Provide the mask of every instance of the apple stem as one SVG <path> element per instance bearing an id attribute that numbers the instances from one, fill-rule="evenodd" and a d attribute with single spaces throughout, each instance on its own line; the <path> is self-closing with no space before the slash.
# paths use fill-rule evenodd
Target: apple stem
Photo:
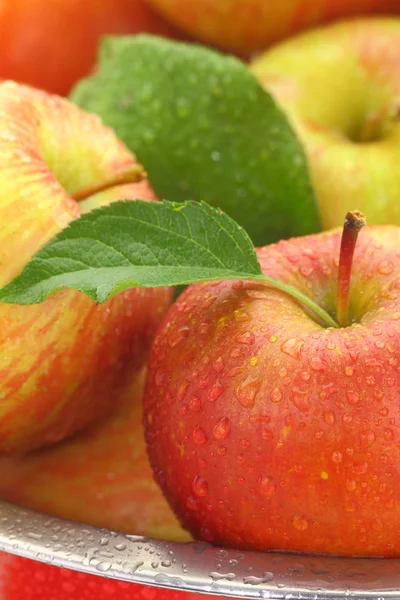
<path id="1" fill-rule="evenodd" d="M 387 105 L 376 111 L 368 115 L 367 119 L 361 132 L 360 141 L 362 143 L 366 143 L 375 141 L 381 139 L 386 131 L 390 128 L 390 126 L 398 122 L 400 117 L 400 106 L 398 102 L 393 104 Z"/>
<path id="2" fill-rule="evenodd" d="M 142 166 L 138 164 L 136 164 L 123 171 L 118 172 L 108 179 L 98 183 L 90 185 L 72 194 L 71 195 L 72 199 L 78 202 L 85 200 L 89 197 L 100 192 L 102 192 L 114 187 L 121 185 L 140 182 L 144 179 L 147 175 Z"/>
<path id="3" fill-rule="evenodd" d="M 352 267 L 354 252 L 359 232 L 366 224 L 366 218 L 360 211 L 353 211 L 347 213 L 345 218 L 341 241 L 338 275 L 338 282 L 337 305 L 336 317 L 338 322 L 341 327 L 345 327 L 350 325 L 349 312 L 349 297 Z"/>
<path id="4" fill-rule="evenodd" d="M 328 327 L 339 328 L 338 324 L 328 312 L 296 288 L 288 285 L 280 281 L 263 274 L 255 277 L 254 280 L 259 280 L 269 285 L 286 293 L 298 301 L 305 306 L 318 317 L 320 321 Z"/>

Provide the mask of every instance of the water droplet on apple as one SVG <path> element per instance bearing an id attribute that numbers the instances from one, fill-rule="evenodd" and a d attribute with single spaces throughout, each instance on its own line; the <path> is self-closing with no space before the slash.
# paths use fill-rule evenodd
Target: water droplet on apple
<path id="1" fill-rule="evenodd" d="M 291 393 L 291 398 L 294 404 L 299 411 L 304 412 L 308 412 L 310 408 L 309 393 L 298 389 L 293 389 Z"/>
<path id="2" fill-rule="evenodd" d="M 384 438 L 386 441 L 390 441 L 393 440 L 394 434 L 393 436 L 393 432 L 390 428 L 386 428 L 384 431 Z"/>
<path id="3" fill-rule="evenodd" d="M 343 458 L 343 454 L 339 451 L 334 451 L 332 454 L 332 461 L 338 464 L 342 462 Z"/>
<path id="4" fill-rule="evenodd" d="M 334 413 L 330 410 L 326 410 L 328 411 L 324 411 L 323 416 L 325 423 L 329 425 L 333 425 L 334 424 L 336 419 Z"/>
<path id="5" fill-rule="evenodd" d="M 170 347 L 170 348 L 174 348 L 176 346 L 181 342 L 188 337 L 190 331 L 189 327 L 183 327 L 176 331 L 173 331 L 168 337 L 168 343 Z"/>
<path id="6" fill-rule="evenodd" d="M 274 389 L 271 394 L 271 401 L 275 403 L 279 403 L 282 399 L 283 395 L 279 388 L 274 388 Z"/>
<path id="7" fill-rule="evenodd" d="M 193 496 L 189 496 L 186 502 L 186 506 L 189 510 L 193 511 L 197 511 L 199 507 L 198 504 L 198 500 Z"/>
<path id="8" fill-rule="evenodd" d="M 207 397 L 209 402 L 213 403 L 217 401 L 224 391 L 224 387 L 218 382 L 212 386 L 208 392 Z"/>
<path id="9" fill-rule="evenodd" d="M 356 481 L 354 480 L 348 479 L 346 482 L 346 489 L 349 491 L 353 491 L 356 489 L 357 485 Z"/>
<path id="10" fill-rule="evenodd" d="M 262 474 L 258 480 L 258 487 L 261 493 L 264 495 L 268 497 L 272 496 L 275 493 L 276 489 L 276 484 L 273 478 L 268 475 Z"/>
<path id="11" fill-rule="evenodd" d="M 236 339 L 239 343 L 243 344 L 250 345 L 254 344 L 255 340 L 255 335 L 251 332 L 246 332 L 242 334 L 237 336 Z"/>
<path id="12" fill-rule="evenodd" d="M 378 264 L 378 269 L 379 273 L 386 275 L 391 274 L 393 271 L 394 266 L 392 262 L 387 260 L 383 260 Z"/>
<path id="13" fill-rule="evenodd" d="M 204 497 L 208 495 L 208 483 L 204 478 L 200 476 L 196 476 L 194 479 L 192 486 L 193 491 L 196 495 L 200 497 Z"/>
<path id="14" fill-rule="evenodd" d="M 196 396 L 192 396 L 189 401 L 189 408 L 194 412 L 199 412 L 201 409 L 201 402 L 200 398 Z"/>
<path id="15" fill-rule="evenodd" d="M 320 357 L 319 356 L 315 356 L 311 358 L 310 364 L 311 368 L 315 371 L 321 371 L 325 370 L 327 366 L 327 362 Z"/>
<path id="16" fill-rule="evenodd" d="M 215 439 L 222 440 L 227 438 L 230 432 L 230 422 L 228 418 L 223 416 L 214 428 L 214 435 Z"/>
<path id="17" fill-rule="evenodd" d="M 196 426 L 193 432 L 193 440 L 197 445 L 201 445 L 205 444 L 208 440 L 208 439 L 202 428 L 200 426 Z"/>
<path id="18" fill-rule="evenodd" d="M 304 341 L 302 339 L 294 337 L 296 338 L 290 338 L 281 344 L 281 351 L 295 359 L 299 360 L 301 357 L 301 350 L 304 345 Z"/>
<path id="19" fill-rule="evenodd" d="M 299 531 L 303 531 L 307 529 L 309 525 L 307 519 L 303 516 L 299 515 L 295 515 L 292 521 L 292 523 L 293 527 Z"/>
<path id="20" fill-rule="evenodd" d="M 361 443 L 361 447 L 364 449 L 370 446 L 375 442 L 376 438 L 376 437 L 375 433 L 371 430 L 366 430 L 361 432 L 360 437 Z"/>
<path id="21" fill-rule="evenodd" d="M 357 474 L 365 474 L 368 469 L 368 463 L 366 462 L 362 462 L 360 463 L 354 463 L 353 466 L 353 471 Z"/>
<path id="22" fill-rule="evenodd" d="M 217 373 L 221 373 L 224 369 L 224 361 L 222 355 L 215 360 L 213 364 L 213 368 Z"/>
<path id="23" fill-rule="evenodd" d="M 237 386 L 235 390 L 235 394 L 240 404 L 246 408 L 252 408 L 254 405 L 256 396 L 260 388 L 260 382 L 252 380 L 248 377 L 244 382 Z"/>
<path id="24" fill-rule="evenodd" d="M 350 390 L 349 389 L 346 393 L 346 398 L 347 396 L 348 402 L 352 405 L 356 405 L 359 401 L 360 398 L 358 393 L 354 391 Z"/>

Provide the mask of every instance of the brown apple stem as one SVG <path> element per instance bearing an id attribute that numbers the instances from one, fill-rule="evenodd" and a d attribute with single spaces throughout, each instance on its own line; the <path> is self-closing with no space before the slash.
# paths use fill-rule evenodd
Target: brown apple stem
<path id="1" fill-rule="evenodd" d="M 360 142 L 363 143 L 372 142 L 381 139 L 384 135 L 394 124 L 399 122 L 400 118 L 400 104 L 397 102 L 389 105 L 386 105 L 379 110 L 372 113 L 368 116 L 360 135 Z"/>
<path id="2" fill-rule="evenodd" d="M 353 211 L 347 213 L 345 218 L 341 241 L 338 276 L 338 282 L 337 305 L 336 317 L 338 322 L 341 327 L 345 327 L 350 324 L 349 313 L 349 297 L 352 267 L 354 252 L 359 232 L 366 223 L 366 218 L 360 211 Z"/>
<path id="3" fill-rule="evenodd" d="M 136 164 L 123 171 L 117 173 L 108 179 L 103 180 L 102 182 L 90 185 L 72 194 L 71 197 L 77 202 L 82 201 L 93 195 L 117 186 L 127 184 L 139 182 L 146 178 L 146 173 L 141 165 Z"/>

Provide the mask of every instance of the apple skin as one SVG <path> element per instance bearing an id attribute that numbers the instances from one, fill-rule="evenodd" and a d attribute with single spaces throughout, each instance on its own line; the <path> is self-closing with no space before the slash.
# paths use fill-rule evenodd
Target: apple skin
<path id="1" fill-rule="evenodd" d="M 263 0 L 184 0 L 148 0 L 149 4 L 158 10 L 162 16 L 198 40 L 215 46 L 221 49 L 247 56 L 264 49 L 278 41 L 317 24 L 358 15 L 400 13 L 399 0 L 279 0 L 279 2 L 270 2 Z"/>
<path id="2" fill-rule="evenodd" d="M 0 498 L 59 517 L 127 533 L 147 536 L 174 541 L 190 541 L 190 535 L 181 528 L 156 483 L 147 457 L 142 420 L 142 403 L 145 369 L 133 374 L 129 383 L 121 393 L 114 411 L 104 420 L 71 439 L 25 456 L 0 459 Z"/>
<path id="3" fill-rule="evenodd" d="M 5 0 L 0 7 L 0 53 L 2 58 L 0 66 L 0 79 L 11 79 L 65 96 L 79 79 L 89 74 L 95 63 L 100 38 L 106 34 L 134 34 L 140 32 L 146 32 L 171 37 L 181 37 L 175 28 L 169 25 L 142 0 L 51 0 Z"/>
<path id="4" fill-rule="evenodd" d="M 198 600 L 198 593 L 153 587 L 114 580 L 99 576 L 76 572 L 71 570 L 42 563 L 0 552 L 0 596 L 2 600 L 161 600 Z M 217 600 L 218 596 L 206 595 L 211 600 Z"/>
<path id="5" fill-rule="evenodd" d="M 40 305 L 19 306 L 0 303 L 0 453 L 23 452 L 58 441 L 100 418 L 110 410 L 132 371 L 146 360 L 152 337 L 171 300 L 171 290 L 161 288 L 156 290 L 133 289 L 119 294 L 104 305 L 99 306 L 79 292 L 69 290 L 57 292 Z M 110 129 L 104 127 L 98 117 L 84 112 L 62 98 L 10 82 L 0 84 L 0 277 L 0 286 L 4 286 L 17 274 L 41 246 L 86 209 L 123 198 L 140 196 L 144 199 L 154 199 L 154 194 L 147 182 L 129 186 L 120 186 L 92 197 L 78 205 L 69 194 L 105 179 L 134 165 L 136 160 Z"/>
<path id="6" fill-rule="evenodd" d="M 222 282 L 191 285 L 170 309 L 153 343 L 144 398 L 146 441 L 156 479 L 182 524 L 197 538 L 236 548 L 265 550 L 274 549 L 344 555 L 400 556 L 398 533 L 400 526 L 400 446 L 398 397 L 400 392 L 400 227 L 376 226 L 363 229 L 355 252 L 350 302 L 353 325 L 344 329 L 323 328 L 291 297 L 275 289 L 253 282 Z M 339 230 L 280 242 L 257 251 L 264 273 L 294 286 L 334 315 L 340 238 Z"/>
<path id="7" fill-rule="evenodd" d="M 397 108 L 400 90 L 400 19 L 377 18 L 343 22 L 305 33 L 273 48 L 255 60 L 250 68 L 287 114 L 304 145 L 324 229 L 342 225 L 343 216 L 349 208 L 356 207 L 367 215 L 369 224 L 400 224 L 400 206 L 398 200 L 398 191 L 400 184 L 400 168 L 397 157 L 400 140 L 400 124 L 393 123 L 383 127 L 378 139 L 368 142 L 360 141 L 369 117 L 386 108 Z"/>

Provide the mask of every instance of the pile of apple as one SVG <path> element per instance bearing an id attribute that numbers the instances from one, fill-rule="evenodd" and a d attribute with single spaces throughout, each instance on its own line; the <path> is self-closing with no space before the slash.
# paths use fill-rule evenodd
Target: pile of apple
<path id="1" fill-rule="evenodd" d="M 362 209 L 374 226 L 363 229 L 355 246 L 360 218 L 356 213 L 356 225 L 309 236 L 282 241 L 257 250 L 263 272 L 300 290 L 337 319 L 341 328 L 325 327 L 286 293 L 252 281 L 191 284 L 172 305 L 172 288 L 133 288 L 99 306 L 78 291 L 61 290 L 36 306 L 0 305 L 0 497 L 66 518 L 127 532 L 183 541 L 193 537 L 238 548 L 277 549 L 349 555 L 399 556 L 400 382 L 400 169 L 396 151 L 399 144 L 400 60 L 400 20 L 379 18 L 339 23 L 311 31 L 272 47 L 249 66 L 287 114 L 304 144 L 324 230 L 340 224 L 349 210 Z M 194 38 L 245 57 L 294 32 L 339 17 L 399 10 L 396 0 L 340 2 L 340 15 L 334 2 L 287 0 L 278 5 L 260 0 L 186 0 L 125 0 L 73 2 L 5 2 L 0 9 L 0 77 L 17 80 L 0 83 L 0 288 L 9 283 L 48 240 L 85 212 L 121 199 L 136 198 L 157 202 L 144 168 L 98 117 L 49 92 L 67 93 L 74 82 L 92 69 L 100 34 L 145 31 L 171 36 Z M 3 597 L 17 600 L 15 591 Z M 167 25 L 154 9 L 171 22 Z"/>

